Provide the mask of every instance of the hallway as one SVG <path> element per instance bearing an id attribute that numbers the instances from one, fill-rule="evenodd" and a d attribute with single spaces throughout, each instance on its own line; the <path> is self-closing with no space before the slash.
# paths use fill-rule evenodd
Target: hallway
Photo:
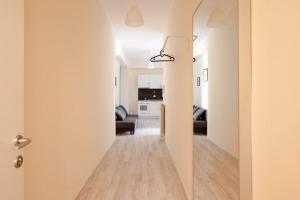
<path id="1" fill-rule="evenodd" d="M 186 198 L 184 191 L 168 151 L 165 143 L 160 139 L 158 121 L 154 120 L 140 120 L 138 128 L 134 136 L 126 135 L 117 136 L 116 140 L 103 159 L 77 198 L 77 200 L 131 200 L 135 199 L 150 200 L 185 200 Z"/>

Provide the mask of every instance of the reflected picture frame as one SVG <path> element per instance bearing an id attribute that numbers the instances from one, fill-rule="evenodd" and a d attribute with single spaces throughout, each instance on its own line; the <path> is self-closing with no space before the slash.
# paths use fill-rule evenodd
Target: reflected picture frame
<path id="1" fill-rule="evenodd" d="M 199 75 L 197 78 L 197 86 L 200 86 L 201 84 L 201 80 Z"/>

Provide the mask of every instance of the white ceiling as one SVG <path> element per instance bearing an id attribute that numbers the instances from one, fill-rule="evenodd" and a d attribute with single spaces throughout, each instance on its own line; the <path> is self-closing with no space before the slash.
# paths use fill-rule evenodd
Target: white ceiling
<path id="1" fill-rule="evenodd" d="M 171 5 L 174 0 L 137 0 L 138 6 L 143 15 L 145 26 L 136 28 L 128 27 L 124 24 L 125 17 L 130 7 L 134 0 L 104 0 L 107 10 L 113 24 L 115 31 L 116 40 L 118 44 L 118 47 L 121 52 L 124 61 L 128 67 L 146 67 L 149 65 L 149 61 L 151 57 L 157 55 L 161 49 L 163 44 L 163 34 L 167 26 Z"/>

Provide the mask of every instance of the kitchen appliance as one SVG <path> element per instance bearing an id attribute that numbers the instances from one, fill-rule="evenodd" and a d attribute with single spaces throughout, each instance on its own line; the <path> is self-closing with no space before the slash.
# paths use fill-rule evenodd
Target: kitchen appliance
<path id="1" fill-rule="evenodd" d="M 150 103 L 148 102 L 139 102 L 138 105 L 138 115 L 141 116 L 149 116 L 150 112 Z"/>
<path id="2" fill-rule="evenodd" d="M 160 115 L 160 106 L 161 108 L 162 101 L 153 101 L 148 100 L 144 101 L 139 101 L 138 104 L 138 115 L 141 117 L 151 117 L 158 118 Z"/>

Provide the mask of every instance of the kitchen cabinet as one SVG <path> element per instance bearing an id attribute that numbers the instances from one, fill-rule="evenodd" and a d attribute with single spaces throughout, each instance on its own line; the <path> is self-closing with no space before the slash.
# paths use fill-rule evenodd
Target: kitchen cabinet
<path id="1" fill-rule="evenodd" d="M 150 74 L 148 75 L 139 75 L 138 78 L 138 88 L 146 88 L 157 89 L 162 88 L 163 84 L 163 80 L 162 75 L 158 74 Z"/>
<path id="2" fill-rule="evenodd" d="M 149 115 L 155 117 L 159 117 L 160 113 L 160 108 L 161 102 L 159 102 L 153 101 L 155 102 L 151 102 L 150 105 L 150 111 Z"/>
<path id="3" fill-rule="evenodd" d="M 147 75 L 139 75 L 138 78 L 138 88 L 147 88 L 151 87 L 149 85 L 149 76 Z"/>
<path id="4" fill-rule="evenodd" d="M 141 117 L 159 117 L 160 115 L 160 109 L 162 102 L 163 101 L 139 101 L 138 104 L 138 115 Z"/>
<path id="5" fill-rule="evenodd" d="M 149 80 L 148 78 L 149 82 L 149 87 L 152 89 L 162 88 L 162 75 L 150 75 Z"/>

